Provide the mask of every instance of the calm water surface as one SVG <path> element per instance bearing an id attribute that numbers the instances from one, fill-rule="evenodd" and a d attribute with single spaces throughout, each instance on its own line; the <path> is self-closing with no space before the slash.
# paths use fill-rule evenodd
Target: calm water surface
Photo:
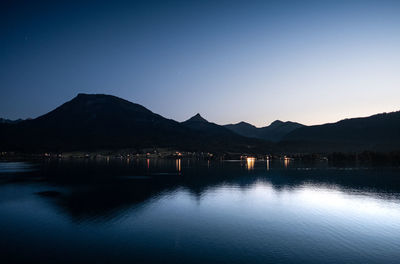
<path id="1" fill-rule="evenodd" d="M 313 166 L 298 164 L 236 161 L 214 162 L 187 160 L 115 160 L 99 162 L 86 161 L 0 162 L 0 262 L 53 263 L 89 262 L 96 263 L 297 263 L 400 263 L 400 168 L 331 167 L 321 163 Z"/>

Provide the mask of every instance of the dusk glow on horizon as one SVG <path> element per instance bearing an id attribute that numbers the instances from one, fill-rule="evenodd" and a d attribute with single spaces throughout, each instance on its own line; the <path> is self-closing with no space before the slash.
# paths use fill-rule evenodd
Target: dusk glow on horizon
<path id="1" fill-rule="evenodd" d="M 270 124 L 273 120 L 293 121 L 308 125 L 332 122 L 347 118 L 400 110 L 400 1 L 139 1 L 135 2 L 113 1 L 108 3 L 91 1 L 72 3 L 68 1 L 11 1 L 1 4 L 0 69 L 0 118 L 16 119 L 41 116 L 80 93 L 101 93 L 114 95 L 141 105 L 167 118 L 183 121 L 198 113 L 211 122 L 225 124 L 244 121 L 260 127 Z"/>

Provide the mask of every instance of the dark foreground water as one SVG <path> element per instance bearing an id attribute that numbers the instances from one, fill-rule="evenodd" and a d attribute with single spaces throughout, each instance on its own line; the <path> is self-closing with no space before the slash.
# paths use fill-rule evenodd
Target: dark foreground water
<path id="1" fill-rule="evenodd" d="M 190 160 L 121 160 L 100 162 L 88 161 L 59 161 L 32 163 L 0 163 L 0 263 L 24 262 L 29 263 L 75 263 L 79 262 L 94 263 L 326 263 L 400 263 L 400 170 L 395 168 L 375 168 L 353 167 L 333 168 L 323 164 L 311 165 L 280 163 L 227 161 L 223 162 L 201 162 Z"/>

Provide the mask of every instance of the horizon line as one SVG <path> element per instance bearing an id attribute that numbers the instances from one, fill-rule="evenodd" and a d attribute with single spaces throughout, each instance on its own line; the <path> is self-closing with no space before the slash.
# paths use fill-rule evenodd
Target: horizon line
<path id="1" fill-rule="evenodd" d="M 306 126 L 316 126 L 336 123 L 344 120 L 362 118 L 366 118 L 377 115 L 394 113 L 400 111 L 400 109 L 396 110 L 380 112 L 359 116 L 349 117 L 345 117 L 341 119 L 334 121 L 329 121 L 322 123 L 309 124 L 305 124 L 301 122 L 293 120 L 284 120 L 277 118 L 263 126 L 258 126 L 244 120 L 222 124 L 217 123 L 211 121 L 204 117 L 204 115 L 198 112 L 181 121 L 177 119 L 167 117 L 159 113 L 154 112 L 148 107 L 141 103 L 134 102 L 129 99 L 126 99 L 122 97 L 111 94 L 103 93 L 92 93 L 78 92 L 72 99 L 68 100 L 45 113 L 39 115 L 35 117 L 31 117 L 23 118 L 19 117 L 14 119 L 0 116 L 0 119 L 13 121 L 22 120 L 32 120 L 40 117 L 56 109 L 62 105 L 76 98 L 81 95 L 95 95 L 110 96 L 114 97 L 136 104 L 140 105 L 144 107 L 150 111 L 163 117 L 167 119 L 171 119 L 177 122 L 181 123 L 186 121 L 198 114 L 202 117 L 208 122 L 216 124 L 220 126 L 232 125 L 236 125 L 240 123 L 245 123 L 253 126 L 257 128 L 261 128 L 270 126 L 273 123 L 277 121 L 284 122 L 284 123 L 289 122 L 297 123 Z"/>

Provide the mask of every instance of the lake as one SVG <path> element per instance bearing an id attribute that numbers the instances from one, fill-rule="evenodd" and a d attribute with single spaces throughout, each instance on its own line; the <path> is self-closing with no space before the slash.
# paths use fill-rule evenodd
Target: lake
<path id="1" fill-rule="evenodd" d="M 324 163 L 306 164 L 290 161 L 214 161 L 143 159 L 113 159 L 104 161 L 84 160 L 53 160 L 30 162 L 0 162 L 0 263 L 75 263 L 79 262 L 96 263 L 400 263 L 400 168 L 351 166 L 333 167 Z"/>

